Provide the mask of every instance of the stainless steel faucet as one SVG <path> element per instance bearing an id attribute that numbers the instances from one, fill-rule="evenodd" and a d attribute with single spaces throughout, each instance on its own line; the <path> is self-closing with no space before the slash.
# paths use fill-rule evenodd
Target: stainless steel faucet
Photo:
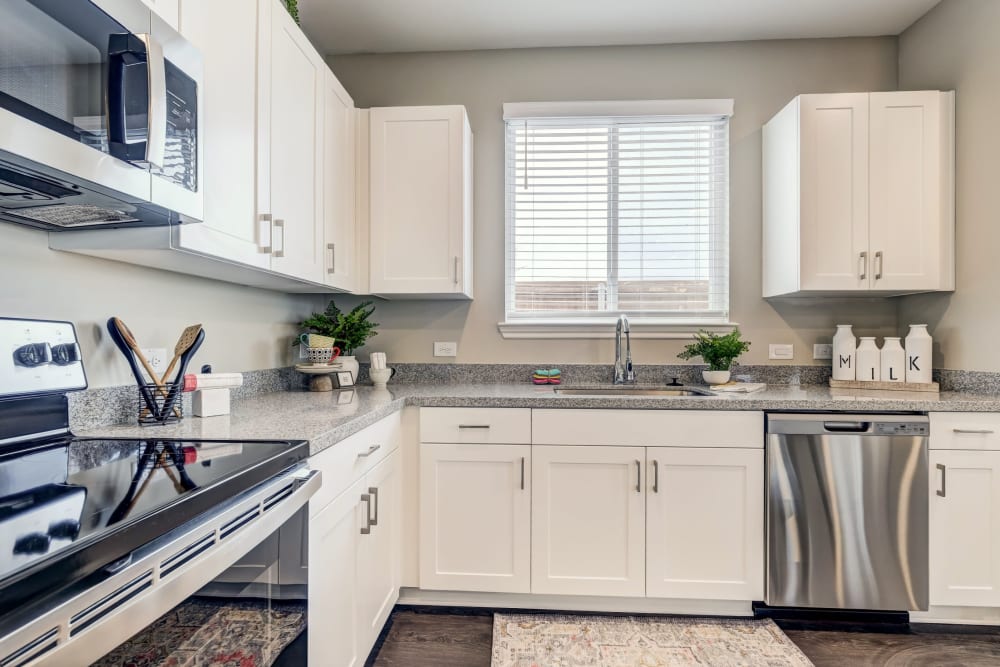
<path id="1" fill-rule="evenodd" d="M 616 385 L 636 383 L 636 375 L 632 365 L 630 338 L 630 329 L 627 315 L 621 314 L 617 322 L 616 331 L 615 360 L 614 367 L 614 384 Z M 622 359 L 622 352 L 621 345 L 623 332 L 626 340 L 626 351 L 624 363 Z"/>

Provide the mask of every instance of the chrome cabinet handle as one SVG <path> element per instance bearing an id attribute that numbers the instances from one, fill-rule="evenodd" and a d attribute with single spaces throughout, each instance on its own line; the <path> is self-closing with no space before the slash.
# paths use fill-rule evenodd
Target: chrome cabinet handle
<path id="1" fill-rule="evenodd" d="M 371 507 L 371 496 L 368 494 L 361 494 L 361 500 L 366 506 L 365 513 L 366 525 L 360 529 L 360 534 L 366 535 L 371 533 L 371 521 L 370 517 Z"/>
<path id="2" fill-rule="evenodd" d="M 966 429 L 954 428 L 953 432 L 957 434 L 970 434 L 987 435 L 994 434 L 994 430 L 986 429 Z"/>
<path id="3" fill-rule="evenodd" d="M 258 252 L 270 254 L 273 251 L 272 218 L 271 214 L 261 214 L 258 218 Z"/>
<path id="4" fill-rule="evenodd" d="M 457 255 L 454 258 L 454 284 L 457 285 L 459 284 L 459 263 L 460 259 Z"/>
<path id="5" fill-rule="evenodd" d="M 366 452 L 357 454 L 357 458 L 367 458 L 373 454 L 381 448 L 381 444 L 372 445 Z"/>
<path id="6" fill-rule="evenodd" d="M 640 493 L 642 492 L 641 481 L 641 461 L 635 460 L 636 467 L 637 473 L 637 481 L 636 485 L 635 490 Z"/>
<path id="7" fill-rule="evenodd" d="M 335 245 L 336 244 L 332 243 L 327 244 L 327 248 L 330 252 L 330 266 L 327 271 L 328 274 L 335 274 L 335 264 L 336 260 L 335 249 Z"/>
<path id="8" fill-rule="evenodd" d="M 280 248 L 275 247 L 272 253 L 273 257 L 281 258 L 284 257 L 285 243 L 284 244 L 285 238 L 284 232 L 285 222 L 281 219 L 276 219 L 273 223 L 274 231 L 280 230 L 280 237 L 281 241 Z"/>
<path id="9" fill-rule="evenodd" d="M 525 457 L 521 457 L 520 466 L 520 489 L 523 490 L 525 489 L 525 461 L 526 461 Z"/>
<path id="10" fill-rule="evenodd" d="M 653 459 L 653 468 L 654 476 L 653 485 L 652 489 L 654 493 L 658 493 L 659 489 L 658 461 Z"/>
<path id="11" fill-rule="evenodd" d="M 460 429 L 489 429 L 492 427 L 489 425 L 485 425 L 463 424 L 459 424 L 458 427 Z"/>
<path id="12" fill-rule="evenodd" d="M 882 279 L 883 275 L 883 252 L 878 250 L 875 254 L 875 258 L 877 265 L 876 272 L 874 278 L 876 280 Z"/>
<path id="13" fill-rule="evenodd" d="M 374 518 L 370 519 L 369 526 L 378 526 L 379 504 L 379 489 L 376 487 L 369 487 L 368 491 L 372 495 L 374 507 Z"/>
<path id="14" fill-rule="evenodd" d="M 859 279 L 863 280 L 867 279 L 867 259 L 868 255 L 867 251 L 865 251 L 860 253 L 859 260 L 860 264 Z"/>
<path id="15" fill-rule="evenodd" d="M 941 471 L 941 488 L 936 492 L 937 496 L 942 497 L 946 497 L 946 466 L 943 464 L 937 464 L 937 469 Z"/>

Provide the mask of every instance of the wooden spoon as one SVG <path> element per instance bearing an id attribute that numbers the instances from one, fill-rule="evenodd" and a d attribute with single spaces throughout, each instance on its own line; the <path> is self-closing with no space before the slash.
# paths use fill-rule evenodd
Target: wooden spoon
<path id="1" fill-rule="evenodd" d="M 174 348 L 175 355 L 171 360 L 159 383 L 162 385 L 166 383 L 170 375 L 183 354 L 193 345 L 202 329 L 202 324 L 197 324 L 186 327 L 183 331 Z"/>

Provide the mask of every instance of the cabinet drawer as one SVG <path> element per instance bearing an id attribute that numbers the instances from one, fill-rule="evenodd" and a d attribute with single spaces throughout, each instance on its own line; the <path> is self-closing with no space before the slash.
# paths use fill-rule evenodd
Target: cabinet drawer
<path id="1" fill-rule="evenodd" d="M 532 440 L 533 444 L 710 447 L 764 448 L 764 421 L 762 412 L 754 412 L 655 410 L 625 410 L 546 409 L 532 411 Z"/>
<path id="2" fill-rule="evenodd" d="M 323 472 L 323 485 L 310 501 L 310 516 L 314 516 L 342 492 L 400 446 L 401 434 L 401 413 L 396 413 L 383 419 L 310 458 L 309 463 L 312 468 Z"/>
<path id="3" fill-rule="evenodd" d="M 1000 451 L 1000 414 L 994 413 L 931 413 L 929 417 L 930 421 L 930 433 L 929 448 L 933 450 L 993 450 Z"/>
<path id="4" fill-rule="evenodd" d="M 531 444 L 531 427 L 532 411 L 528 409 L 490 408 L 423 408 L 420 412 L 420 441 L 430 443 Z"/>

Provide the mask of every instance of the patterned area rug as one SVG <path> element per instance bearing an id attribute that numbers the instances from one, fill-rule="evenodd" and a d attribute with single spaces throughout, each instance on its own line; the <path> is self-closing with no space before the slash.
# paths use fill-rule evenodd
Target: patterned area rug
<path id="1" fill-rule="evenodd" d="M 306 605 L 301 602 L 266 603 L 261 601 L 202 598 L 191 598 L 141 631 L 97 662 L 91 667 L 269 667 L 281 653 L 306 627 Z"/>
<path id="2" fill-rule="evenodd" d="M 735 667 L 807 667 L 813 664 L 770 619 L 718 619 L 671 617 L 628 617 L 496 614 L 494 618 L 492 667 L 675 667 L 686 666 Z"/>

